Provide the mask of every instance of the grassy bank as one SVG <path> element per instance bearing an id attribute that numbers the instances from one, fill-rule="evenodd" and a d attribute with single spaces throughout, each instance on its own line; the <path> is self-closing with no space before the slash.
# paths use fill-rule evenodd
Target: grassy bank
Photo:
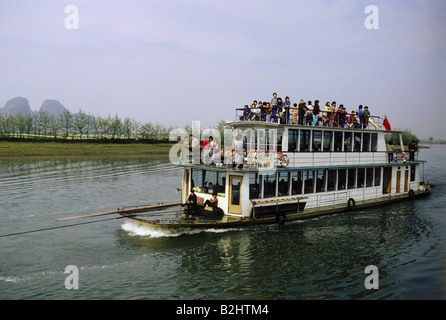
<path id="1" fill-rule="evenodd" d="M 65 156 L 88 155 L 135 155 L 139 154 L 143 155 L 156 154 L 168 154 L 172 144 L 166 143 L 155 143 L 151 144 L 143 143 L 103 143 L 81 142 L 35 142 L 13 141 L 0 141 L 0 156 Z"/>

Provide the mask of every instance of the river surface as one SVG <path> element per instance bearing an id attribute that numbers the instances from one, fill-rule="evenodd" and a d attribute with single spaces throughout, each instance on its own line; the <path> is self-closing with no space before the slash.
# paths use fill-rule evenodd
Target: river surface
<path id="1" fill-rule="evenodd" d="M 180 201 L 176 188 L 181 186 L 182 169 L 171 165 L 166 157 L 22 157 L 0 158 L 0 299 L 203 299 L 271 300 L 310 299 L 446 299 L 446 293 L 446 146 L 430 144 L 429 149 L 420 149 L 420 159 L 428 160 L 424 170 L 425 179 L 436 183 L 431 195 L 414 201 L 407 201 L 372 209 L 349 212 L 281 225 L 256 226 L 244 229 L 162 232 L 139 226 L 133 222 L 108 216 L 56 223 L 56 218 L 108 211 L 124 207 Z M 376 266 L 374 273 L 364 273 L 368 265 Z M 366 283 L 379 287 L 367 289 Z M 98 220 L 102 222 L 78 224 Z"/>

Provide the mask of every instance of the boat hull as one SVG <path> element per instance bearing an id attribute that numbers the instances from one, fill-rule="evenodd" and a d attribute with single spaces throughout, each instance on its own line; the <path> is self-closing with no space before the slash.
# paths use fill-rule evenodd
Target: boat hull
<path id="1" fill-rule="evenodd" d="M 276 214 L 275 210 L 275 206 L 271 206 L 271 214 L 268 216 L 265 215 L 260 218 L 241 218 L 226 215 L 222 217 L 180 217 L 174 220 L 166 221 L 156 220 L 151 220 L 135 215 L 120 214 L 142 225 L 155 228 L 174 229 L 195 229 L 199 228 L 204 229 L 213 229 L 239 228 L 264 224 L 282 224 L 289 221 L 303 220 L 333 214 L 352 211 L 380 206 L 399 201 L 410 200 L 430 194 L 431 189 L 428 185 L 412 194 L 387 195 L 376 199 L 370 200 L 358 201 L 353 204 L 349 203 L 342 205 L 326 206 L 306 209 L 302 212 L 280 212 Z"/>

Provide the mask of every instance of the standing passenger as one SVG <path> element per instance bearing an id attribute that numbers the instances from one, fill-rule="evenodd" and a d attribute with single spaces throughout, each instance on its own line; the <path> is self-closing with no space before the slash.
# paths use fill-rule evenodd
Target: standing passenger
<path id="1" fill-rule="evenodd" d="M 336 110 L 336 103 L 337 102 L 333 101 L 330 108 L 329 119 L 329 126 L 332 127 L 334 126 L 334 118 Z"/>
<path id="2" fill-rule="evenodd" d="M 295 103 L 293 104 L 292 113 L 292 124 L 297 124 L 297 113 L 298 115 L 297 103 Z"/>
<path id="3" fill-rule="evenodd" d="M 301 99 L 299 104 L 298 107 L 298 124 L 301 125 L 303 124 L 306 111 L 306 108 L 305 103 L 303 99 Z"/>
<path id="4" fill-rule="evenodd" d="M 366 129 L 369 123 L 370 113 L 368 109 L 368 106 L 365 106 L 364 109 L 364 113 L 363 117 L 364 119 L 363 128 Z"/>
<path id="5" fill-rule="evenodd" d="M 319 124 L 319 112 L 320 114 L 319 100 L 315 100 L 315 102 L 313 110 L 313 124 L 314 126 L 318 126 Z"/>
<path id="6" fill-rule="evenodd" d="M 414 156 L 416 151 L 418 151 L 418 146 L 413 139 L 411 143 L 409 146 L 409 160 L 410 162 L 414 162 Z"/>
<path id="7" fill-rule="evenodd" d="M 287 125 L 289 122 L 290 111 L 291 105 L 290 98 L 287 96 L 286 95 L 284 106 L 285 106 L 286 120 Z"/>
<path id="8" fill-rule="evenodd" d="M 363 106 L 361 105 L 359 105 L 358 110 L 359 123 L 359 127 L 362 128 L 363 126 L 364 115 Z"/>

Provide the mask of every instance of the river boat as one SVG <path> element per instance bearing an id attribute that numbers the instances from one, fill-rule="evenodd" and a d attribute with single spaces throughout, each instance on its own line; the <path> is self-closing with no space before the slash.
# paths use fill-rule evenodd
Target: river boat
<path id="1" fill-rule="evenodd" d="M 262 119 L 252 121 L 244 120 L 240 109 L 236 109 L 236 120 L 227 120 L 224 140 L 227 145 L 220 147 L 220 140 L 210 148 L 199 148 L 195 154 L 188 137 L 183 134 L 182 139 L 176 146 L 179 152 L 174 154 L 183 161 L 171 161 L 184 169 L 181 188 L 177 188 L 181 197 L 181 202 L 111 212 L 133 220 L 143 225 L 155 228 L 227 228 L 272 223 L 282 224 L 286 221 L 300 220 L 335 213 L 358 210 L 402 200 L 412 200 L 430 193 L 433 184 L 424 180 L 424 168 L 426 161 L 419 159 L 417 152 L 411 159 L 403 145 L 402 132 L 386 130 L 380 117 L 371 117 L 367 128 L 301 125 L 267 122 Z M 385 134 L 395 134 L 399 136 L 400 145 L 390 151 L 385 141 Z M 190 189 L 195 192 L 197 204 L 188 212 L 184 206 L 190 194 Z M 242 160 L 236 161 L 237 139 L 242 142 Z M 218 200 L 217 210 L 205 205 L 213 196 Z"/>

